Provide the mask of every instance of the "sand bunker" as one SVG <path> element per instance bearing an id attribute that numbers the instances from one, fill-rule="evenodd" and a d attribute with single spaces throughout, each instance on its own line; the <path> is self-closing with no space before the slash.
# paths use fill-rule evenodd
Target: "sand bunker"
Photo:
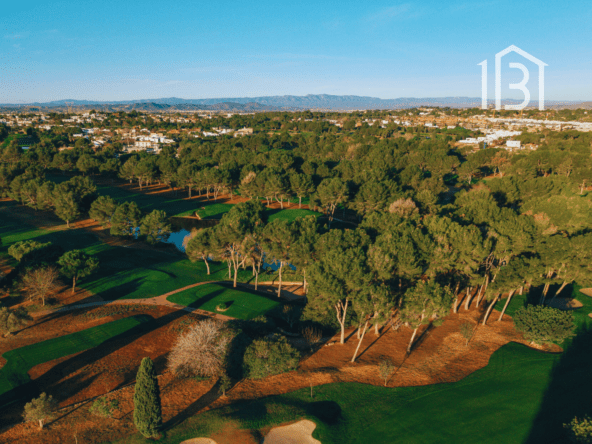
<path id="1" fill-rule="evenodd" d="M 587 296 L 592 297 L 592 288 L 584 288 L 579 290 L 580 292 Z"/>
<path id="2" fill-rule="evenodd" d="M 567 298 L 557 298 L 548 300 L 547 305 L 556 308 L 563 310 L 573 310 L 582 307 L 583 305 L 581 302 L 575 299 Z"/>
<path id="3" fill-rule="evenodd" d="M 312 437 L 312 433 L 317 426 L 314 422 L 307 420 L 302 420 L 291 425 L 276 427 L 270 430 L 270 431 L 264 439 L 263 444 L 320 444 L 322 443 Z"/>
<path id="4" fill-rule="evenodd" d="M 192 439 L 186 440 L 180 443 L 183 444 L 218 444 L 213 440 L 209 438 L 194 438 Z"/>

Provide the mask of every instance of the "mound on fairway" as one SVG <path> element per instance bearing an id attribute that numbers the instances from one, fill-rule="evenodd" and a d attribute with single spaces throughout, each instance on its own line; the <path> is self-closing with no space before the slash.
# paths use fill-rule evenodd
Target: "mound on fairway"
<path id="1" fill-rule="evenodd" d="M 139 325 L 152 319 L 149 315 L 139 315 L 121 319 L 74 333 L 40 342 L 6 352 L 2 356 L 8 361 L 0 370 L 0 395 L 5 393 L 29 381 L 28 371 L 36 365 L 93 348 L 117 336 L 122 334 Z"/>
<path id="2" fill-rule="evenodd" d="M 228 309 L 223 312 L 225 316 L 246 320 L 265 314 L 276 307 L 281 303 L 261 295 L 240 289 L 236 289 L 217 284 L 204 284 L 169 296 L 167 300 L 177 304 L 196 308 L 214 313 L 218 312 L 217 307 L 226 305 L 227 303 L 231 302 Z"/>

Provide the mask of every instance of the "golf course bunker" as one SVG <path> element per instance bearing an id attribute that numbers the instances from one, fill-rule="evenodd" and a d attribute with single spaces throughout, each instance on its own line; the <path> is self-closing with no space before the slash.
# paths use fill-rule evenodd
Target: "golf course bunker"
<path id="1" fill-rule="evenodd" d="M 270 431 L 264 439 L 263 444 L 320 444 L 322 443 L 312 437 L 312 433 L 316 427 L 315 423 L 309 420 L 302 420 L 293 424 L 285 426 L 276 427 L 270 430 Z"/>
<path id="2" fill-rule="evenodd" d="M 583 307 L 583 303 L 575 299 L 569 298 L 556 298 L 548 301 L 547 305 L 558 309 L 565 310 L 574 310 Z"/>
<path id="3" fill-rule="evenodd" d="M 209 438 L 194 438 L 192 439 L 186 440 L 180 443 L 183 444 L 218 444 L 213 440 Z"/>
<path id="4" fill-rule="evenodd" d="M 587 296 L 592 297 L 592 288 L 584 288 L 579 290 L 580 292 Z"/>

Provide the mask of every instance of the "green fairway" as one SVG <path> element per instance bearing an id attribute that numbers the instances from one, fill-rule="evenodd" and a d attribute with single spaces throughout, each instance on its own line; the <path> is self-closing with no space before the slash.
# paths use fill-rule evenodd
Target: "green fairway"
<path id="1" fill-rule="evenodd" d="M 235 204 L 213 203 L 212 204 L 206 205 L 201 208 L 197 210 L 197 213 L 201 219 L 221 219 L 223 215 L 229 211 Z"/>
<path id="2" fill-rule="evenodd" d="M 2 355 L 7 362 L 0 370 L 0 395 L 5 393 L 29 381 L 28 371 L 36 365 L 93 348 L 114 337 L 120 335 L 142 323 L 150 320 L 150 316 L 140 315 L 125 318 L 78 332 L 40 342 L 13 350 L 7 352 Z"/>
<path id="3" fill-rule="evenodd" d="M 18 241 L 32 239 L 42 243 L 49 242 L 61 246 L 64 250 L 81 249 L 99 259 L 99 269 L 91 276 L 81 279 L 78 286 L 98 295 L 105 300 L 145 298 L 154 297 L 197 282 L 208 280 L 224 280 L 228 277 L 226 264 L 210 263 L 211 275 L 207 276 L 205 264 L 201 261 L 192 264 L 182 253 L 177 254 L 164 251 L 129 248 L 108 245 L 102 242 L 99 237 L 83 229 L 67 229 L 62 225 L 50 230 L 42 230 L 11 216 L 10 209 L 14 202 L 5 202 L 0 204 L 2 223 L 0 227 L 0 237 L 2 241 L 0 248 L 0 255 L 10 260 L 11 265 L 17 264 L 7 254 L 8 247 Z M 238 281 L 245 282 L 252 278 L 252 273 L 247 270 L 239 270 Z"/>
<path id="4" fill-rule="evenodd" d="M 235 289 L 217 284 L 204 284 L 172 295 L 167 298 L 168 301 L 182 305 L 201 309 L 214 313 L 220 313 L 215 309 L 218 305 L 232 301 L 232 303 L 228 309 L 220 314 L 239 319 L 248 320 L 264 314 L 276 307 L 280 305 L 280 303 L 267 297 L 239 289 Z"/>
<path id="5" fill-rule="evenodd" d="M 475 372 L 459 382 L 418 387 L 388 388 L 355 383 L 330 384 L 314 388 L 314 399 L 310 395 L 310 389 L 302 389 L 288 394 L 239 403 L 194 416 L 169 431 L 163 443 L 176 444 L 193 437 L 208 436 L 222 428 L 229 421 L 236 421 L 242 429 L 258 429 L 301 418 L 308 418 L 318 424 L 313 436 L 324 444 L 378 444 L 405 443 L 415 444 L 442 443 L 541 444 L 565 442 L 566 436 L 562 425 L 575 417 L 590 413 L 590 394 L 592 390 L 592 320 L 587 316 L 592 310 L 592 299 L 579 293 L 576 286 L 572 292 L 585 306 L 574 313 L 579 335 L 564 344 L 565 352 L 560 354 L 543 353 L 516 343 L 507 344 L 492 355 L 488 366 Z M 136 435 L 119 442 L 124 443 L 143 443 L 147 441 Z M 517 297 L 513 310 L 525 302 Z"/>
<path id="6" fill-rule="evenodd" d="M 312 215 L 316 217 L 321 216 L 321 213 L 316 212 L 308 209 L 288 208 L 290 209 L 268 209 L 268 223 L 276 219 L 282 219 L 290 221 L 293 221 L 298 218 Z"/>

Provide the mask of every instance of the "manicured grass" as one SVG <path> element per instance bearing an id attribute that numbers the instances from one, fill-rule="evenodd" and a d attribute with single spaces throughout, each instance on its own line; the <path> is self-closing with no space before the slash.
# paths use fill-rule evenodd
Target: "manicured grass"
<path id="1" fill-rule="evenodd" d="M 319 217 L 322 213 L 315 212 L 308 209 L 288 208 L 283 209 L 266 208 L 268 216 L 268 222 L 277 219 L 283 219 L 291 221 L 295 220 L 296 218 L 311 215 Z M 231 204 L 215 203 L 214 204 L 210 204 L 198 210 L 194 210 L 188 211 L 178 215 L 179 216 L 187 216 L 192 215 L 197 211 L 197 213 L 201 219 L 220 219 L 235 205 Z"/>
<path id="2" fill-rule="evenodd" d="M 418 387 L 389 388 L 353 383 L 328 384 L 314 388 L 312 399 L 308 388 L 283 395 L 242 402 L 194 416 L 168 431 L 161 443 L 176 444 L 193 437 L 209 436 L 222 428 L 225 423 L 235 422 L 239 428 L 258 429 L 301 418 L 308 418 L 318 424 L 313 436 L 324 444 L 350 443 L 355 444 L 389 444 L 397 442 L 414 444 L 435 443 L 548 444 L 567 441 L 562 425 L 575 416 L 590 414 L 590 394 L 592 390 L 592 320 L 587 316 L 592 310 L 592 298 L 579 294 L 574 286 L 572 294 L 585 305 L 574 313 L 579 335 L 564 344 L 565 350 L 562 354 L 543 353 L 516 343 L 507 344 L 492 355 L 488 366 L 475 372 L 459 382 Z M 137 435 L 117 442 L 129 444 L 149 442 Z"/>
<path id="3" fill-rule="evenodd" d="M 268 223 L 276 219 L 282 219 L 290 221 L 293 221 L 300 217 L 305 217 L 311 215 L 317 217 L 321 216 L 321 213 L 317 212 L 307 209 L 300 209 L 296 208 L 294 209 L 291 208 L 287 209 L 268 209 L 269 216 L 268 217 Z"/>
<path id="4" fill-rule="evenodd" d="M 226 280 L 228 275 L 228 267 L 222 263 L 210 263 L 211 274 L 207 275 L 205 264 L 201 261 L 194 263 L 180 256 L 163 252 L 142 250 L 129 248 L 113 248 L 101 252 L 97 256 L 101 265 L 97 273 L 81 282 L 80 286 L 108 300 L 146 298 L 155 297 L 200 281 L 217 280 Z M 238 282 L 245 282 L 252 278 L 250 270 L 239 270 Z"/>
<path id="5" fill-rule="evenodd" d="M 208 280 L 227 280 L 227 268 L 225 264 L 214 263 L 210 265 L 212 275 L 207 276 L 204 262 L 191 263 L 185 255 L 163 251 L 111 246 L 104 243 L 95 235 L 82 229 L 66 229 L 64 225 L 51 230 L 41 230 L 30 224 L 11 216 L 10 207 L 1 209 L 0 237 L 2 241 L 0 248 L 0 256 L 10 259 L 12 265 L 17 264 L 7 254 L 8 247 L 15 242 L 30 239 L 40 242 L 51 242 L 56 245 L 60 245 L 64 250 L 81 249 L 99 259 L 99 269 L 92 275 L 80 280 L 78 286 L 98 295 L 106 300 L 144 298 L 155 297 L 197 282 Z M 239 282 L 245 282 L 252 278 L 251 272 L 247 270 L 239 270 Z M 44 217 L 43 213 L 39 212 L 39 218 Z M 1 206 L 13 203 L 0 203 Z"/>
<path id="6" fill-rule="evenodd" d="M 217 284 L 205 284 L 172 295 L 167 298 L 168 301 L 182 305 L 201 309 L 214 313 L 220 313 L 215 309 L 218 305 L 233 301 L 228 309 L 221 314 L 239 319 L 248 320 L 265 314 L 281 304 L 277 301 L 273 300 L 264 296 L 246 291 L 242 289 L 236 289 Z"/>
<path id="7" fill-rule="evenodd" d="M 151 319 L 148 315 L 140 315 L 125 318 L 78 332 L 40 342 L 13 350 L 7 352 L 2 355 L 7 362 L 0 370 L 0 395 L 5 393 L 29 381 L 28 371 L 36 365 L 96 347 L 106 341 L 124 333 L 136 326 Z"/>
<path id="8" fill-rule="evenodd" d="M 212 204 L 206 205 L 201 208 L 197 210 L 197 213 L 201 219 L 221 219 L 223 215 L 229 211 L 235 204 L 214 203 Z"/>

